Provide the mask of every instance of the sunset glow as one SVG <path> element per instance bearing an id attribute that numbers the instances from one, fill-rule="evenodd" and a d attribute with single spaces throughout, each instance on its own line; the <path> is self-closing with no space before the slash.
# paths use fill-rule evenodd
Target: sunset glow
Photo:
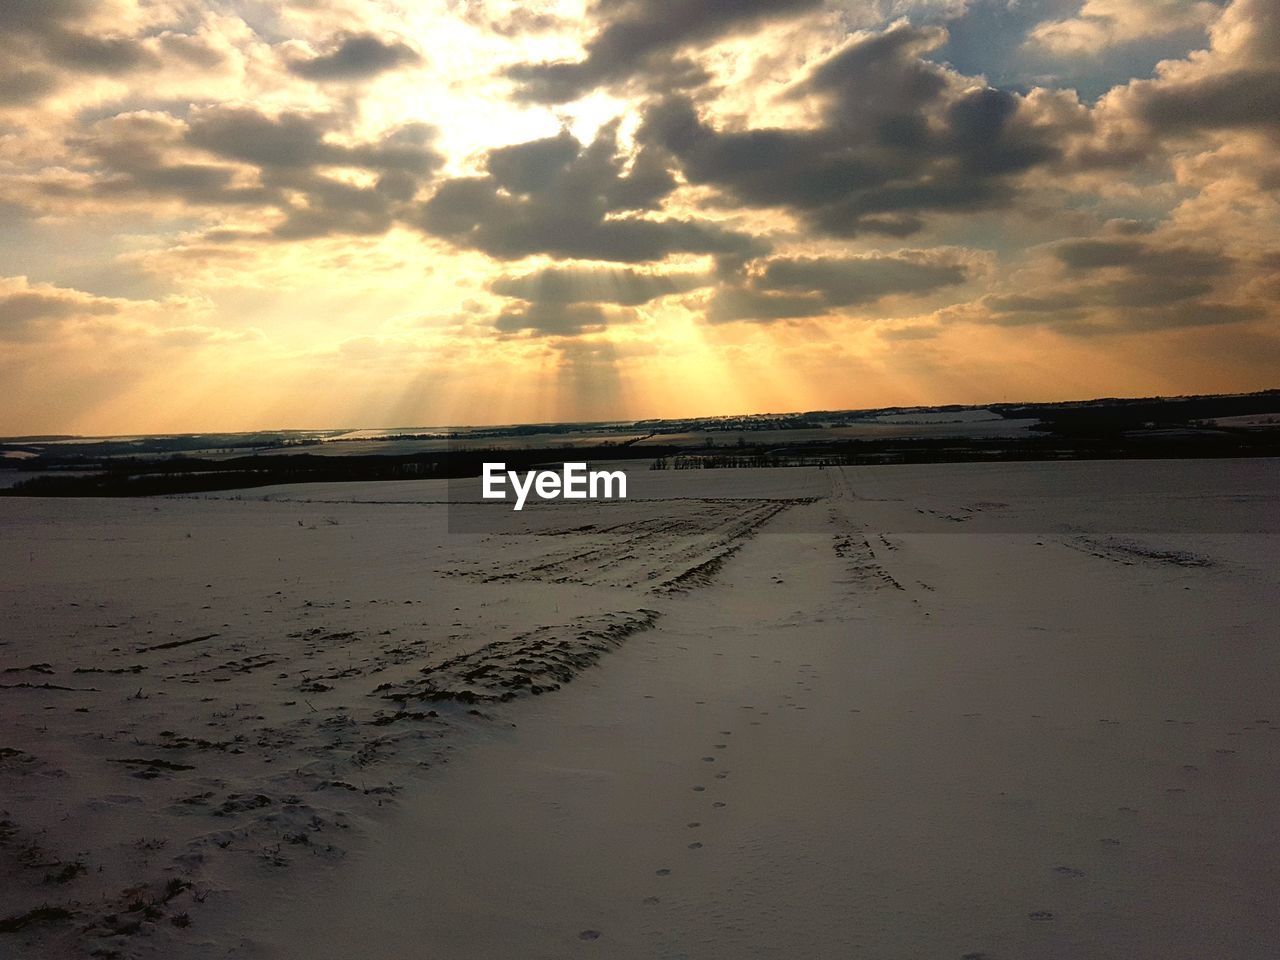
<path id="1" fill-rule="evenodd" d="M 1280 362 L 1280 11 L 1272 0 L 1117 2 L 1110 0 L 611 0 L 518 3 L 495 0 L 262 2 L 10 0 L 0 14 L 0 434 L 114 433 L 586 420 L 1097 396 L 1246 391 L 1274 386 Z"/>

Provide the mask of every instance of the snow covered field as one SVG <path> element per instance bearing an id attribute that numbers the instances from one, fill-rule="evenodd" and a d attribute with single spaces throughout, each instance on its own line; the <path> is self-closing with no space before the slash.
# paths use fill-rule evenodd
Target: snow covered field
<path id="1" fill-rule="evenodd" d="M 1280 614 L 1280 461 L 1251 460 L 937 465 L 909 467 L 635 472 L 630 502 L 537 504 L 514 516 L 503 504 L 449 504 L 445 483 L 320 484 L 144 501 L 0 499 L 0 956 L 419 958 L 704 957 L 1265 958 L 1280 951 Z"/>

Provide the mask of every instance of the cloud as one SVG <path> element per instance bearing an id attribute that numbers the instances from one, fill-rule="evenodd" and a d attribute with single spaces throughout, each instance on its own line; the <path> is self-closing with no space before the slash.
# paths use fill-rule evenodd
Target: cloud
<path id="1" fill-rule="evenodd" d="M 569 133 L 488 151 L 485 175 L 446 180 L 422 207 L 417 222 L 427 232 L 461 247 L 476 249 L 503 261 L 542 253 L 560 259 L 579 259 L 637 263 L 659 261 L 674 253 L 710 254 L 728 258 L 744 258 L 761 248 L 759 241 L 706 221 L 640 216 L 641 211 L 655 211 L 676 183 L 653 151 L 641 149 L 627 170 L 618 152 L 615 125 L 605 126 L 593 142 L 584 146 Z"/>
<path id="2" fill-rule="evenodd" d="M 109 300 L 47 285 L 30 286 L 25 277 L 0 278 L 0 340 L 19 341 L 33 339 L 51 322 L 77 316 L 99 316 L 118 313 L 119 305 Z"/>
<path id="3" fill-rule="evenodd" d="M 187 143 L 220 157 L 252 163 L 264 169 L 274 169 L 326 166 L 347 166 L 383 170 L 400 170 L 425 175 L 441 165 L 442 159 L 431 147 L 434 128 L 422 123 L 408 123 L 384 134 L 376 141 L 348 144 L 330 138 L 337 130 L 339 119 L 329 114 L 288 111 L 272 115 L 247 107 L 219 106 L 195 111 L 186 136 Z"/>
<path id="4" fill-rule="evenodd" d="M 1119 267 L 1136 274 L 1166 278 L 1172 281 L 1221 276 L 1229 272 L 1233 260 L 1219 251 L 1178 245 L 1163 246 L 1146 240 L 1099 238 L 1065 241 L 1054 246 L 1052 251 L 1058 260 L 1073 270 L 1092 270 Z"/>
<path id="5" fill-rule="evenodd" d="M 1167 141 L 1208 133 L 1236 130 L 1280 133 L 1280 7 L 1271 0 L 1233 0 L 1210 26 L 1210 47 L 1183 60 L 1164 61 L 1153 79 L 1135 80 L 1112 91 L 1104 100 L 1104 114 L 1121 126 L 1130 124 L 1129 136 L 1144 139 L 1149 150 Z"/>
<path id="6" fill-rule="evenodd" d="M 1041 23 L 1030 32 L 1027 43 L 1058 55 L 1067 56 L 1094 56 L 1103 48 L 1180 34 L 1202 34 L 1219 13 L 1219 7 L 1213 2 L 1181 0 L 1086 0 L 1076 16 Z"/>
<path id="7" fill-rule="evenodd" d="M 81 184 L 71 190 L 105 199 L 134 197 L 171 198 L 198 205 L 255 205 L 280 202 L 280 196 L 259 182 L 239 175 L 234 165 L 214 163 L 204 156 L 197 160 L 182 154 L 187 142 L 188 128 L 183 122 L 164 113 L 138 112 L 119 115 L 100 121 L 89 130 L 69 141 L 96 176 L 87 185 Z M 46 191 L 60 189 L 55 181 L 46 186 Z"/>
<path id="8" fill-rule="evenodd" d="M 317 82 L 365 80 L 387 71 L 420 63 L 422 59 L 418 52 L 399 40 L 385 41 L 370 33 L 349 33 L 336 38 L 328 52 L 310 58 L 290 60 L 287 65 L 291 73 Z"/>
<path id="9" fill-rule="evenodd" d="M 912 253 L 893 255 L 826 259 L 822 258 L 777 258 L 767 261 L 757 283 L 763 289 L 786 291 L 816 291 L 831 306 L 845 306 L 870 303 L 892 295 L 918 295 L 965 282 L 970 274 L 967 264 L 946 259 L 946 255 Z"/>
<path id="10" fill-rule="evenodd" d="M 755 26 L 767 19 L 785 17 L 819 8 L 821 0 L 595 0 L 587 16 L 601 25 L 585 47 L 586 58 L 578 61 L 522 63 L 508 69 L 508 74 L 517 84 L 518 98 L 541 103 L 569 102 L 600 86 L 620 82 L 643 72 L 667 87 L 702 83 L 707 76 L 694 61 L 677 56 L 682 49 Z"/>
<path id="11" fill-rule="evenodd" d="M 910 324 L 905 326 L 886 328 L 877 331 L 879 338 L 890 341 L 919 341 L 935 339 L 941 334 L 943 328 L 935 325 L 915 324 Z"/>
<path id="12" fill-rule="evenodd" d="M 35 69 L 18 69 L 0 71 L 0 106 L 25 105 L 39 100 L 56 88 L 58 81 L 57 75 L 50 71 Z"/>
<path id="13" fill-rule="evenodd" d="M 825 234 L 849 237 L 866 233 L 902 237 L 919 231 L 928 213 L 993 209 L 1012 203 L 1017 175 L 1060 159 L 1059 132 L 1051 115 L 1047 120 L 1015 95 L 981 85 L 920 58 L 946 39 L 941 28 L 916 28 L 902 22 L 881 33 L 859 35 L 814 68 L 787 95 L 793 99 L 816 99 L 820 107 L 821 125 L 801 128 L 717 129 L 701 117 L 690 99 L 673 95 L 648 109 L 639 140 L 671 152 L 689 182 L 718 189 L 729 203 L 785 209 Z"/>
<path id="14" fill-rule="evenodd" d="M 524 275 L 500 277 L 488 286 L 492 292 L 512 298 L 549 304 L 606 303 L 628 306 L 639 306 L 661 297 L 687 292 L 712 283 L 714 278 L 702 273 L 650 273 L 627 269 L 571 267 L 567 268 L 547 268 Z"/>
<path id="15" fill-rule="evenodd" d="M 263 229 L 232 231 L 236 239 L 257 238 L 299 239 L 336 233 L 371 234 L 387 232 L 398 219 L 412 215 L 415 196 L 444 162 L 436 150 L 434 129 L 422 123 L 407 123 L 366 140 L 339 139 L 341 120 L 337 115 L 290 112 L 267 114 L 249 107 L 217 106 L 193 110 L 185 121 L 163 112 L 141 111 L 106 118 L 67 142 L 76 150 L 81 167 L 76 177 L 38 181 L 28 202 L 53 199 L 83 203 L 88 197 L 100 203 L 170 201 L 194 208 L 274 209 L 280 218 Z M 355 170 L 365 175 L 357 182 L 339 172 Z"/>
<path id="16" fill-rule="evenodd" d="M 117 75 L 145 67 L 154 68 L 160 66 L 160 59 L 153 53 L 130 37 L 104 37 L 64 30 L 56 30 L 43 37 L 44 48 L 50 60 L 68 69 L 85 73 L 108 75 Z"/>
<path id="17" fill-rule="evenodd" d="M 159 50 L 182 65 L 199 70 L 213 70 L 223 66 L 228 58 L 226 52 L 217 48 L 208 37 L 164 31 L 155 38 L 155 43 Z"/>
<path id="18" fill-rule="evenodd" d="M 494 32 L 504 36 L 512 37 L 524 34 L 547 32 L 562 29 L 569 25 L 572 21 L 552 14 L 532 12 L 526 8 L 517 7 L 503 18 L 489 21 L 488 25 Z"/>
<path id="19" fill-rule="evenodd" d="M 514 305 L 504 310 L 494 321 L 495 329 L 506 332 L 529 331 L 538 336 L 577 335 L 589 329 L 600 329 L 609 322 L 609 316 L 599 303 L 579 303 L 563 304 L 534 302 Z"/>
<path id="20" fill-rule="evenodd" d="M 528 34 L 539 34 L 567 29 L 575 22 L 558 12 L 553 0 L 511 0 L 507 2 L 495 2 L 491 0 L 467 0 L 459 9 L 459 15 L 463 20 L 504 37 L 513 38 Z"/>
<path id="21" fill-rule="evenodd" d="M 1137 96 L 1137 111 L 1142 120 L 1158 131 L 1169 133 L 1251 127 L 1280 129 L 1280 69 L 1239 69 L 1182 82 L 1152 84 L 1144 88 Z"/>
<path id="22" fill-rule="evenodd" d="M 94 369 L 111 385 L 188 379 L 175 352 L 190 351 L 192 392 L 203 395 L 234 371 L 280 368 L 270 383 L 300 380 L 298 352 L 320 352 L 350 390 L 398 396 L 406 343 L 438 360 L 453 349 L 478 371 L 452 402 L 469 415 L 495 416 L 475 398 L 497 380 L 504 396 L 565 397 L 536 411 L 540 419 L 584 414 L 575 404 L 602 382 L 547 362 L 559 352 L 616 371 L 620 397 L 664 389 L 669 375 L 630 360 L 634 343 L 660 352 L 669 332 L 708 394 L 770 404 L 767 382 L 866 355 L 892 390 L 920 375 L 909 359 L 938 349 L 930 383 L 966 386 L 958 370 L 1016 381 L 1020 358 L 1072 338 L 1069 383 L 1115 389 L 1097 370 L 1153 368 L 1160 344 L 1195 343 L 1204 353 L 1177 361 L 1223 387 L 1261 385 L 1264 351 L 1239 346 L 1273 339 L 1280 308 L 1280 7 L 1274 0 L 1126 3 L 1108 0 L 590 0 L 584 20 L 564 0 L 463 0 L 442 4 L 369 4 L 364 0 L 195 4 L 170 0 L 0 0 L 0 251 L 24 281 L 0 281 L 0 331 L 30 399 L 19 416 L 51 421 L 59 392 L 76 391 Z M 313 419 L 314 392 L 266 386 L 242 406 Z M 791 402 L 838 406 L 852 402 L 840 377 L 785 386 Z M 235 345 L 245 322 L 279 333 L 282 353 Z M 746 387 L 713 379 L 742 358 L 766 357 Z M 198 371 L 213 343 L 230 362 Z M 376 418 L 401 401 L 358 407 Z M 506 399 L 502 417 L 534 415 Z"/>
<path id="23" fill-rule="evenodd" d="M 919 297 L 966 282 L 971 276 L 971 265 L 946 251 L 908 251 L 852 257 L 778 257 L 750 264 L 740 282 L 723 284 L 715 293 L 707 309 L 707 320 L 715 324 L 741 320 L 763 322 L 829 315 L 851 307 L 871 304 L 892 297 Z"/>
<path id="24" fill-rule="evenodd" d="M 1087 335 L 1243 323 L 1276 313 L 1276 297 L 1251 282 L 1268 270 L 1267 261 L 1242 260 L 1216 248 L 1179 243 L 1160 237 L 1135 238 L 1123 232 L 1123 224 L 1112 224 L 1105 236 L 1064 241 L 1047 246 L 1042 264 L 1046 271 L 1033 292 L 992 293 L 982 297 L 975 311 L 960 311 L 970 320 L 1007 325 L 1044 324 L 1068 333 Z"/>
<path id="25" fill-rule="evenodd" d="M 101 297 L 80 290 L 43 283 L 31 284 L 26 277 L 0 277 L 0 342 L 29 347 L 62 350 L 123 349 L 141 345 L 183 347 L 202 343 L 233 342 L 259 336 L 255 331 L 227 331 L 204 323 L 207 304 L 189 298 L 173 297 L 160 301 Z"/>
<path id="26" fill-rule="evenodd" d="M 412 214 L 409 202 L 444 161 L 433 147 L 434 128 L 415 122 L 386 132 L 375 140 L 345 144 L 329 138 L 334 121 L 332 117 L 291 113 L 270 117 L 247 108 L 219 108 L 198 113 L 191 122 L 187 142 L 219 157 L 256 165 L 264 188 L 285 198 L 276 204 L 286 216 L 271 231 L 276 238 L 296 240 L 338 233 L 361 235 L 385 233 L 400 218 Z M 329 167 L 351 167 L 378 173 L 373 185 L 359 185 L 318 172 Z"/>
<path id="27" fill-rule="evenodd" d="M 117 32 L 117 21 L 128 21 L 116 3 L 94 3 L 89 0 L 6 0 L 0 7 L 0 58 L 7 62 L 7 69 L 0 71 L 0 105 L 21 105 L 35 102 L 59 87 L 67 74 L 118 77 L 140 69 L 156 69 L 162 62 L 157 53 L 127 32 Z"/>
<path id="28" fill-rule="evenodd" d="M 501 331 L 530 331 L 540 336 L 570 335 L 616 323 L 632 321 L 636 315 L 629 308 L 643 305 L 663 297 L 687 292 L 710 285 L 715 280 L 710 274 L 686 272 L 643 272 L 628 268 L 586 267 L 547 267 L 524 275 L 500 277 L 489 284 L 491 292 L 519 301 L 506 307 L 494 320 L 494 326 Z"/>

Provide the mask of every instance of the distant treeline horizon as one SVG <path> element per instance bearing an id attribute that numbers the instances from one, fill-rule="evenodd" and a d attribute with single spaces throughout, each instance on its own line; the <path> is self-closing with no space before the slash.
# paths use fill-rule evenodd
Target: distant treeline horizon
<path id="1" fill-rule="evenodd" d="M 342 442 L 349 433 L 374 434 L 350 439 L 365 441 L 404 439 L 483 439 L 623 428 L 646 429 L 655 434 L 692 430 L 775 429 L 808 429 L 841 420 L 856 422 L 900 414 L 989 411 L 1007 419 L 1037 418 L 1064 419 L 1071 415 L 1054 416 L 1054 412 L 1112 406 L 1134 415 L 1146 408 L 1166 415 L 1175 409 L 1192 419 L 1255 414 L 1280 413 L 1280 386 L 1252 392 L 1131 397 L 1105 397 L 1052 401 L 1006 401 L 967 404 L 895 405 L 881 407 L 705 415 L 681 417 L 539 422 L 527 423 L 400 427 L 333 427 L 265 429 L 237 431 L 158 432 L 104 436 L 69 434 L 31 434 L 0 437 L 0 450 L 47 444 L 75 446 L 77 441 L 140 446 L 140 452 L 172 451 L 196 442 L 200 449 L 227 446 L 289 447 L 308 442 Z M 1214 411 L 1193 412 L 1207 403 Z"/>
<path id="2" fill-rule="evenodd" d="M 1233 425 L 1216 421 L 1280 414 L 1280 390 L 1259 394 L 1064 404 L 936 408 L 932 411 L 990 410 L 1004 418 L 1033 422 L 1022 433 L 1000 436 L 899 436 L 850 437 L 833 432 L 823 437 L 823 424 L 840 426 L 854 421 L 805 419 L 806 435 L 784 426 L 755 433 L 738 427 L 735 441 L 717 440 L 716 431 L 684 425 L 682 430 L 661 430 L 649 421 L 644 436 L 591 443 L 493 446 L 477 444 L 474 434 L 444 448 L 403 453 L 316 453 L 298 449 L 298 444 L 269 444 L 244 451 L 229 445 L 226 456 L 194 456 L 179 447 L 145 444 L 123 451 L 113 443 L 53 445 L 0 459 L 7 468 L 34 474 L 0 492 L 7 496 L 124 497 L 191 493 L 294 483 L 447 479 L 479 477 L 485 462 L 499 460 L 524 471 L 574 461 L 648 461 L 648 468 L 695 469 L 1062 460 L 1280 457 L 1280 423 Z M 209 451 L 211 438 L 204 435 L 189 449 Z M 637 444 L 666 435 L 669 441 Z"/>

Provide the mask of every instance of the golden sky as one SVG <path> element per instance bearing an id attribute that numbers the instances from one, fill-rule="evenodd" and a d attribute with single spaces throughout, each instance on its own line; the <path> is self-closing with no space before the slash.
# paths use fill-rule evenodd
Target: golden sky
<path id="1" fill-rule="evenodd" d="M 1249 390 L 1277 386 L 1280 355 L 1280 0 L 426 0 L 422 2 L 219 0 L 4 0 L 0 23 L 0 434 L 113 433 L 531 422 Z"/>

